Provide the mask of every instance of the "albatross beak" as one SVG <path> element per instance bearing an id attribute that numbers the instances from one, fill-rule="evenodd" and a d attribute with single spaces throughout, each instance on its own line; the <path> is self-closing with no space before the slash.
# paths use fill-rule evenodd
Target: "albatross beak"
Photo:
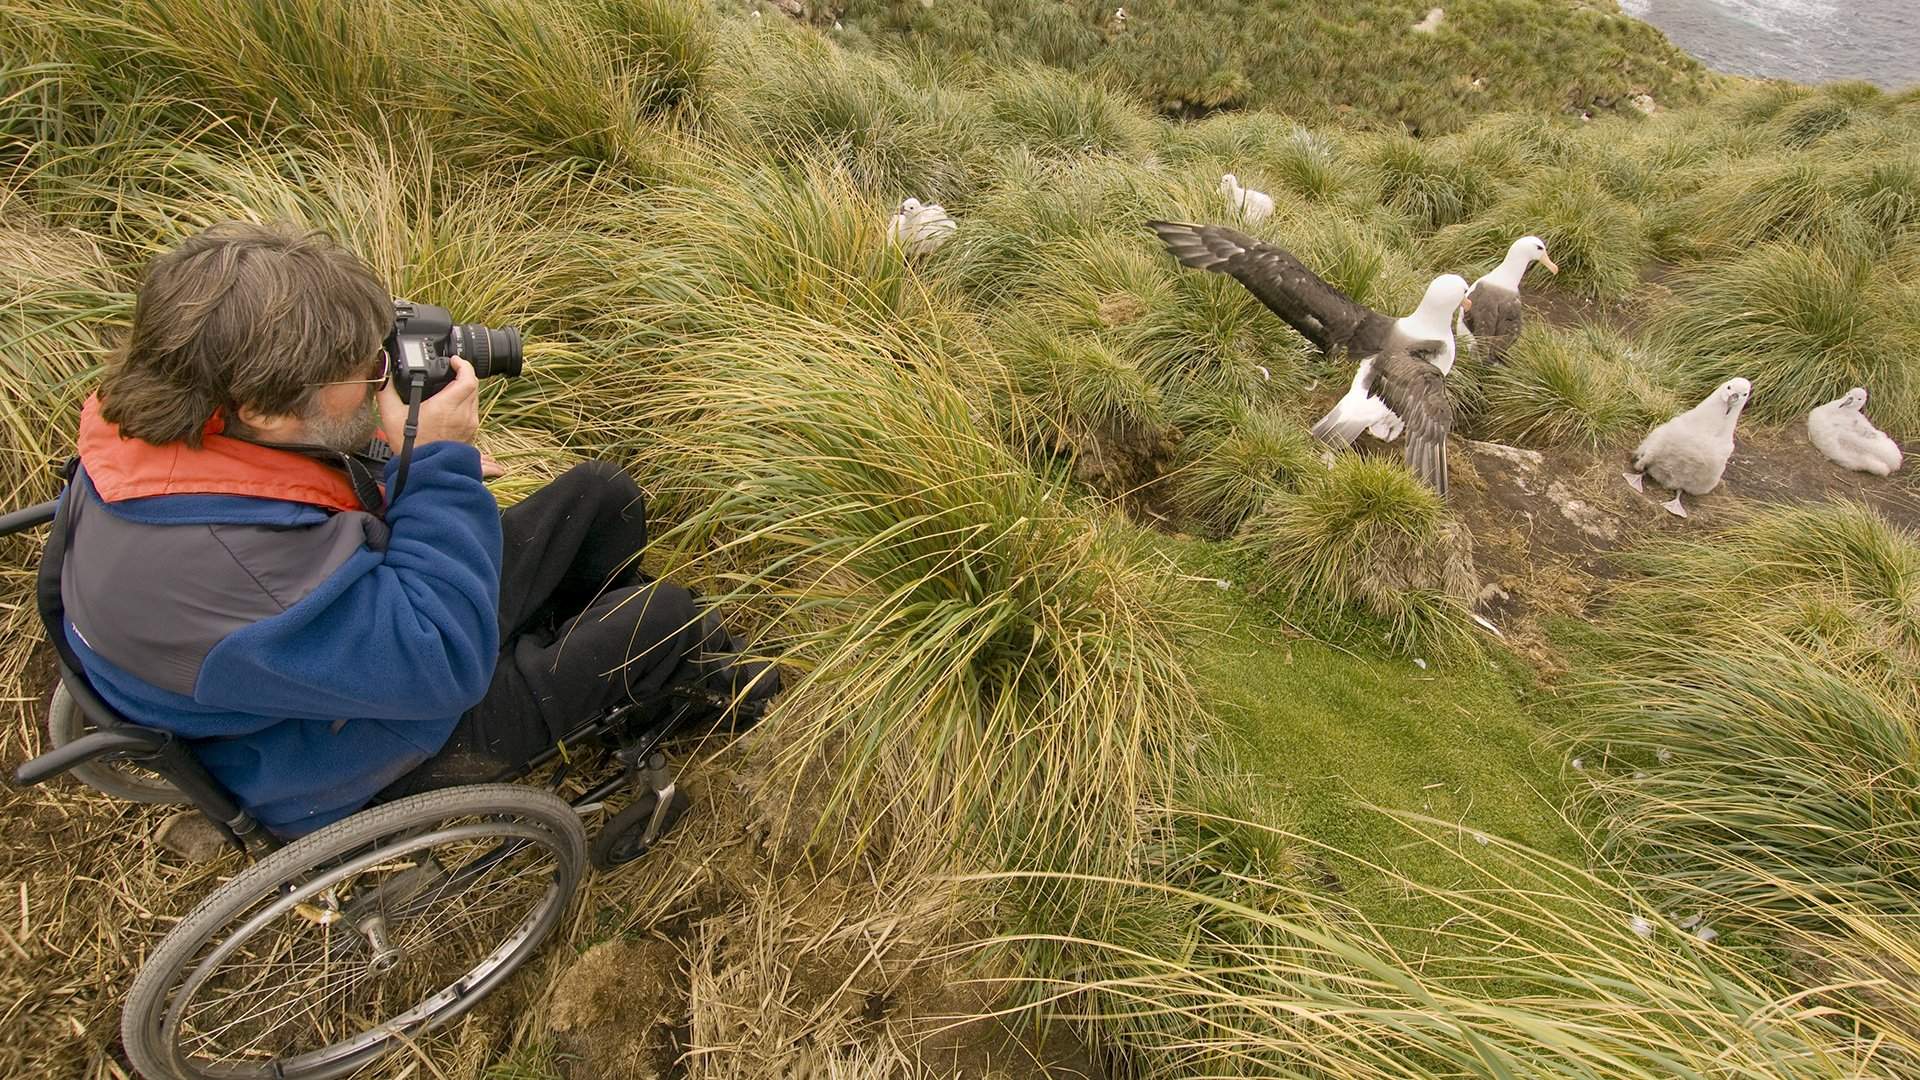
<path id="1" fill-rule="evenodd" d="M 1468 311 L 1471 309 L 1473 303 L 1470 298 L 1463 298 L 1459 309 L 1463 312 Z"/>
<path id="2" fill-rule="evenodd" d="M 1557 275 L 1559 271 L 1557 264 L 1549 257 L 1543 253 L 1539 261 L 1552 273 Z"/>

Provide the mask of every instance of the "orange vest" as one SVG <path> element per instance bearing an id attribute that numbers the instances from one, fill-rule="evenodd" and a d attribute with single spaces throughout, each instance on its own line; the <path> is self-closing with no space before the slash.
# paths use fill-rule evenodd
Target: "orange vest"
<path id="1" fill-rule="evenodd" d="M 97 395 L 90 395 L 83 407 L 78 436 L 78 451 L 93 487 L 106 502 L 174 494 L 234 495 L 296 502 L 339 511 L 356 511 L 363 508 L 344 472 L 311 458 L 221 435 L 225 425 L 220 413 L 208 420 L 199 450 L 182 443 L 157 445 L 126 436 L 101 415 Z"/>

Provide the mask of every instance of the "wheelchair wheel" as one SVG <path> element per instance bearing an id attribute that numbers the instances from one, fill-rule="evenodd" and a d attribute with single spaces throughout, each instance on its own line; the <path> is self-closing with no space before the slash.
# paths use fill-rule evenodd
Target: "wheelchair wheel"
<path id="1" fill-rule="evenodd" d="M 188 804 L 189 800 L 163 777 L 130 763 L 91 762 L 73 767 L 67 774 L 103 794 L 130 801 L 147 804 Z M 48 726 L 50 740 L 55 748 L 64 746 L 94 730 L 94 726 L 78 707 L 63 685 L 56 684 L 50 704 Z"/>
<path id="2" fill-rule="evenodd" d="M 651 842 L 645 837 L 659 799 L 655 792 L 646 792 L 610 820 L 595 839 L 591 849 L 591 862 L 596 871 L 609 871 L 640 858 L 673 827 L 690 806 L 690 800 L 684 791 L 676 789 L 671 797 L 658 834 Z"/>
<path id="3" fill-rule="evenodd" d="M 159 943 L 135 980 L 123 1012 L 121 1040 L 133 1064 L 149 1080 L 198 1080 L 202 1078 L 333 1078 L 355 1072 L 379 1055 L 465 1013 L 533 954 L 561 920 L 586 867 L 585 833 L 573 808 L 549 792 L 496 783 L 431 791 L 367 810 L 303 838 L 248 868 L 202 902 Z"/>

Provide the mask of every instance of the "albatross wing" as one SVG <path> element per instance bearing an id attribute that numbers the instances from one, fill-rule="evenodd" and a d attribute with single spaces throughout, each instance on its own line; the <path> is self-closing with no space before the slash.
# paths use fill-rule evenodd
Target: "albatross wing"
<path id="1" fill-rule="evenodd" d="M 1226 274 L 1237 280 L 1275 314 L 1326 354 L 1342 348 L 1359 357 L 1379 351 L 1393 329 L 1395 321 L 1357 302 L 1316 275 L 1291 253 L 1226 227 L 1154 220 L 1146 223 L 1183 266 Z"/>
<path id="2" fill-rule="evenodd" d="M 1374 391 L 1405 424 L 1404 460 L 1409 470 L 1444 498 L 1448 489 L 1447 438 L 1455 422 L 1455 411 L 1447 390 L 1444 376 L 1434 364 L 1444 345 L 1439 341 L 1399 342 L 1374 359 Z"/>

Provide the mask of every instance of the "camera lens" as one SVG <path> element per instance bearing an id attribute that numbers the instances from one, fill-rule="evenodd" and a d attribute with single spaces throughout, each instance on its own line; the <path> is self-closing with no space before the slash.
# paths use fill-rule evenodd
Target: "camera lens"
<path id="1" fill-rule="evenodd" d="M 454 351 L 466 359 L 474 368 L 476 377 L 483 379 L 494 376 L 520 376 L 523 366 L 522 339 L 517 328 L 490 329 L 481 323 L 456 325 L 453 332 Z"/>

